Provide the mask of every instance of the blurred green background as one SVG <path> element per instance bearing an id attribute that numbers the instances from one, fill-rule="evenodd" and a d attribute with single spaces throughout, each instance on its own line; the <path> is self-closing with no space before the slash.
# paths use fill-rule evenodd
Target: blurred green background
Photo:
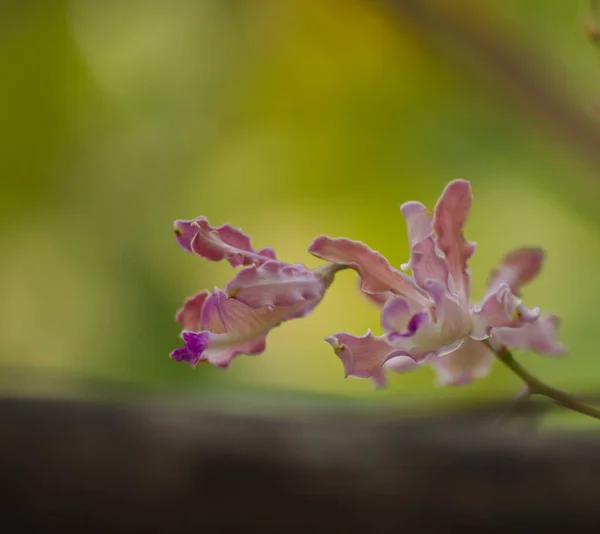
<path id="1" fill-rule="evenodd" d="M 227 264 L 208 264 L 176 247 L 171 221 L 205 214 L 215 226 L 228 222 L 251 234 L 257 247 L 273 246 L 282 260 L 319 265 L 305 250 L 313 237 L 321 233 L 364 240 L 399 266 L 408 256 L 404 224 L 397 206 L 410 198 L 433 205 L 446 182 L 459 177 L 471 180 L 476 200 L 466 236 L 479 244 L 472 266 L 476 297 L 481 295 L 489 271 L 511 247 L 536 243 L 549 251 L 542 276 L 525 291 L 526 302 L 562 316 L 561 338 L 571 352 L 562 360 L 522 355 L 523 363 L 556 386 L 577 392 L 598 392 L 600 358 L 597 353 L 600 238 L 600 148 L 594 105 L 600 95 L 600 63 L 583 29 L 587 5 L 569 0 L 418 2 L 287 0 L 125 0 L 12 0 L 0 5 L 0 166 L 2 174 L 0 252 L 0 385 L 5 394 L 89 397 L 114 393 L 185 396 L 214 406 L 250 394 L 265 395 L 270 406 L 280 406 L 291 396 L 322 403 L 439 407 L 481 399 L 510 398 L 519 388 L 518 380 L 501 367 L 473 386 L 435 389 L 432 369 L 392 377 L 389 389 L 374 392 L 369 381 L 343 379 L 342 365 L 322 338 L 340 330 L 360 335 L 369 327 L 379 333 L 378 311 L 355 292 L 355 273 L 342 272 L 321 306 L 307 319 L 289 323 L 271 333 L 265 355 L 238 358 L 227 372 L 204 365 L 195 370 L 169 360 L 168 352 L 180 343 L 174 313 L 186 296 L 226 282 L 234 272 Z M 503 53 L 494 55 L 478 38 L 487 39 Z"/>

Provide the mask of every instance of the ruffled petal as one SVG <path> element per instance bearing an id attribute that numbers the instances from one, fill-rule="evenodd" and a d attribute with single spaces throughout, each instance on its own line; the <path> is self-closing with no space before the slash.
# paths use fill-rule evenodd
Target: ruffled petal
<path id="1" fill-rule="evenodd" d="M 428 354 L 435 353 L 450 346 L 453 351 L 471 331 L 471 319 L 468 312 L 457 303 L 454 297 L 444 290 L 440 283 L 429 279 L 425 285 L 436 306 L 426 309 L 420 309 L 415 313 L 410 307 L 408 302 L 400 297 L 396 297 L 387 302 L 382 310 L 381 323 L 386 332 L 388 341 L 395 347 L 407 351 L 415 359 L 419 361 Z"/>
<path id="2" fill-rule="evenodd" d="M 188 252 L 192 252 L 191 247 L 191 242 L 198 230 L 195 224 L 195 220 L 176 220 L 173 224 L 174 231 L 177 243 L 179 244 L 179 246 Z"/>
<path id="3" fill-rule="evenodd" d="M 428 360 L 434 368 L 437 374 L 437 385 L 442 386 L 466 384 L 488 375 L 492 367 L 494 357 L 490 350 L 482 343 L 471 339 L 466 339 L 458 349 L 443 356 L 429 358 Z"/>
<path id="4" fill-rule="evenodd" d="M 417 244 L 431 236 L 433 232 L 433 212 L 425 207 L 422 203 L 414 201 L 410 201 L 401 205 L 400 209 L 406 221 L 408 238 L 411 251 Z M 406 265 L 401 267 L 404 269 L 411 268 L 411 260 Z"/>
<path id="5" fill-rule="evenodd" d="M 194 331 L 198 331 L 202 329 L 201 322 L 201 314 L 204 303 L 209 294 L 208 291 L 203 291 L 195 295 L 186 299 L 182 307 L 178 311 L 176 315 L 176 320 L 182 325 L 184 330 Z"/>
<path id="6" fill-rule="evenodd" d="M 215 289 L 205 302 L 202 312 L 202 328 L 215 333 L 226 333 L 230 338 L 244 341 L 252 339 L 278 325 L 296 313 L 306 303 L 302 302 L 292 306 L 271 308 L 267 307 L 255 309 L 236 299 L 228 299 L 223 291 Z"/>
<path id="7" fill-rule="evenodd" d="M 447 264 L 444 258 L 440 257 L 436 251 L 435 242 L 432 237 L 428 237 L 417 244 L 412 248 L 410 265 L 415 280 L 420 288 L 426 290 L 427 282 L 432 280 L 441 284 L 444 288 L 448 288 L 448 281 L 449 273 Z"/>
<path id="8" fill-rule="evenodd" d="M 374 378 L 381 383 L 383 377 L 380 375 L 383 364 L 390 358 L 403 354 L 402 351 L 395 350 L 386 342 L 384 337 L 376 337 L 369 330 L 364 336 L 358 337 L 345 333 L 339 333 L 326 338 L 325 340 L 331 345 L 343 364 L 346 377 L 351 376 L 361 378 Z"/>
<path id="9" fill-rule="evenodd" d="M 436 205 L 433 226 L 437 236 L 437 246 L 444 253 L 457 295 L 462 300 L 467 300 L 470 289 L 470 277 L 468 273 L 468 261 L 474 253 L 476 248 L 475 244 L 464 239 L 463 229 L 471 208 L 472 196 L 469 182 L 462 180 L 456 180 L 447 185 Z"/>
<path id="10" fill-rule="evenodd" d="M 235 299 L 227 299 L 223 291 L 214 289 L 211 295 L 205 298 L 201 309 L 200 332 L 184 331 L 182 335 L 186 347 L 177 349 L 171 353 L 171 358 L 180 361 L 186 361 L 192 365 L 205 361 L 222 368 L 228 367 L 234 357 L 240 354 L 254 355 L 262 353 L 265 349 L 266 337 L 270 330 L 285 321 L 309 313 L 314 307 L 315 303 L 301 302 L 292 306 L 255 309 Z"/>
<path id="11" fill-rule="evenodd" d="M 310 253 L 327 261 L 338 264 L 346 265 L 356 271 L 362 278 L 362 290 L 367 293 L 385 293 L 389 291 L 406 297 L 424 306 L 428 305 L 428 300 L 416 287 L 413 282 L 408 276 L 393 268 L 381 254 L 371 249 L 364 243 L 343 238 L 330 238 L 326 236 L 320 236 L 315 239 L 308 249 Z"/>
<path id="12" fill-rule="evenodd" d="M 227 224 L 220 227 L 212 227 L 204 216 L 191 220 L 179 220 L 174 223 L 176 238 L 181 247 L 200 256 L 205 259 L 212 261 L 226 260 L 234 267 L 254 264 L 259 265 L 269 260 L 275 259 L 275 253 L 270 247 L 258 251 L 251 247 L 250 237 L 242 231 Z"/>
<path id="13" fill-rule="evenodd" d="M 229 298 L 234 298 L 253 308 L 291 306 L 321 299 L 325 290 L 325 282 L 312 271 L 300 264 L 290 265 L 275 261 L 269 261 L 259 266 L 249 266 L 238 273 L 225 287 L 225 292 Z"/>
<path id="14" fill-rule="evenodd" d="M 558 356 L 565 353 L 567 349 L 557 340 L 557 331 L 559 324 L 559 318 L 555 315 L 550 314 L 542 316 L 536 321 L 518 328 L 496 328 L 492 330 L 490 340 L 493 346 L 498 348 L 504 345 L 511 349 L 518 349 L 531 350 L 545 355 Z"/>
<path id="15" fill-rule="evenodd" d="M 471 332 L 470 337 L 476 340 L 482 340 L 488 338 L 492 328 L 505 327 L 518 327 L 528 323 L 532 323 L 538 319 L 541 313 L 539 308 L 529 309 L 524 306 L 521 300 L 512 293 L 508 284 L 503 284 L 495 291 L 497 292 L 487 295 L 481 305 L 473 307 L 471 312 L 472 324 L 473 327 Z"/>
<path id="16" fill-rule="evenodd" d="M 252 356 L 262 354 L 266 348 L 266 338 L 268 334 L 264 333 L 249 341 L 240 343 L 233 345 L 226 345 L 220 346 L 218 342 L 213 347 L 209 346 L 203 355 L 207 362 L 217 367 L 224 369 L 228 368 L 235 357 L 239 355 L 245 355 Z"/>
<path id="17" fill-rule="evenodd" d="M 534 247 L 523 247 L 511 251 L 503 258 L 498 268 L 492 271 L 488 284 L 488 292 L 494 292 L 501 284 L 508 284 L 513 294 L 518 295 L 523 285 L 527 284 L 537 276 L 541 268 L 544 258 L 544 253 L 543 249 Z"/>

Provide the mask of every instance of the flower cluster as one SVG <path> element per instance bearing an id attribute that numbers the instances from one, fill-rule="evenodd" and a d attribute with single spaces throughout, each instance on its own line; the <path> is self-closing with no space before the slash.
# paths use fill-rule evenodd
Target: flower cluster
<path id="1" fill-rule="evenodd" d="M 432 212 L 419 202 L 407 202 L 400 207 L 406 220 L 410 251 L 409 261 L 397 270 L 380 254 L 363 243 L 343 238 L 317 237 L 309 247 L 309 252 L 329 263 L 311 271 L 301 264 L 287 264 L 277 260 L 273 249 L 254 250 L 248 236 L 232 226 L 212 227 L 205 218 L 175 222 L 176 239 L 183 249 L 211 261 L 227 260 L 233 267 L 244 266 L 222 290 L 204 291 L 187 299 L 176 317 L 182 325 L 184 346 L 173 351 L 170 358 L 195 365 L 203 360 L 226 369 L 237 354 L 255 355 L 264 352 L 267 332 L 285 321 L 306 316 L 317 306 L 338 270 L 351 268 L 360 276 L 362 293 L 380 307 L 383 335 L 375 336 L 369 330 L 362 337 L 341 332 L 326 338 L 343 364 L 347 376 L 373 379 L 377 387 L 385 384 L 385 370 L 403 372 L 424 365 L 433 365 L 441 385 L 467 383 L 488 373 L 494 357 L 488 346 L 527 349 L 550 355 L 562 354 L 564 350 L 556 338 L 558 317 L 525 307 L 520 297 L 521 288 L 539 274 L 544 255 L 542 249 L 530 247 L 510 251 L 491 275 L 486 292 L 480 303 L 471 303 L 468 262 L 477 247 L 463 237 L 463 230 L 473 202 L 469 182 L 457 180 L 447 185 Z"/>

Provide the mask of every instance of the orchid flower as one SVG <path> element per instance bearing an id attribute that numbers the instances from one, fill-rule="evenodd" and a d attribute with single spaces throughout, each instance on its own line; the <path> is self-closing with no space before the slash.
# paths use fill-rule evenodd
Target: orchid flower
<path id="1" fill-rule="evenodd" d="M 308 315 L 320 302 L 336 271 L 340 269 L 340 265 L 327 265 L 311 271 L 301 264 L 290 265 L 277 260 L 271 247 L 256 251 L 251 245 L 250 237 L 230 225 L 214 228 L 203 216 L 193 220 L 179 220 L 173 223 L 177 242 L 185 250 L 211 261 L 227 260 L 233 267 L 247 266 L 236 274 L 223 290 L 215 288 L 211 293 L 203 291 L 187 299 L 175 317 L 183 327 L 181 336 L 185 345 L 171 352 L 170 357 L 174 360 L 187 362 L 192 366 L 205 361 L 222 368 L 228 368 L 233 358 L 240 354 L 257 355 L 265 351 L 267 333 L 284 321 Z"/>
<path id="2" fill-rule="evenodd" d="M 195 366 L 202 361 L 226 369 L 238 354 L 256 355 L 264 352 L 268 333 L 283 322 L 309 315 L 323 298 L 337 271 L 349 268 L 359 273 L 361 292 L 380 308 L 383 334 L 376 337 L 369 329 L 362 337 L 343 332 L 325 338 L 343 363 L 346 376 L 372 379 L 378 388 L 386 384 L 386 370 L 406 372 L 428 364 L 436 370 L 439 385 L 466 384 L 489 373 L 494 357 L 526 383 L 519 396 L 519 401 L 539 393 L 564 407 L 600 420 L 600 409 L 588 405 L 532 375 L 513 356 L 510 349 L 525 349 L 548 355 L 561 355 L 565 349 L 557 339 L 558 317 L 525 306 L 521 299 L 521 289 L 538 275 L 544 259 L 543 250 L 533 247 L 518 248 L 508 253 L 490 276 L 484 296 L 479 303 L 472 302 L 468 263 L 477 246 L 464 238 L 463 231 L 471 208 L 472 196 L 469 182 L 457 179 L 446 186 L 433 211 L 418 202 L 405 202 L 400 209 L 406 220 L 410 252 L 409 261 L 398 269 L 392 267 L 386 258 L 363 243 L 344 238 L 317 237 L 308 250 L 328 263 L 311 271 L 302 264 L 289 264 L 278 260 L 272 248 L 254 249 L 248 235 L 229 225 L 213 228 L 205 217 L 174 221 L 176 241 L 186 251 L 209 261 L 228 261 L 232 267 L 243 267 L 223 288 L 200 292 L 186 300 L 175 317 L 182 326 L 183 346 L 171 351 L 170 358 Z"/>
<path id="3" fill-rule="evenodd" d="M 372 378 L 378 387 L 385 383 L 384 369 L 389 369 L 401 372 L 414 369 L 424 364 L 433 365 L 438 375 L 438 383 L 442 385 L 467 383 L 488 373 L 492 365 L 493 355 L 487 343 L 517 348 L 531 349 L 546 354 L 560 354 L 565 349 L 556 341 L 557 318 L 552 315 L 541 316 L 539 308 L 526 308 L 519 297 L 522 286 L 537 276 L 543 260 L 543 250 L 535 248 L 520 248 L 508 254 L 491 276 L 486 293 L 480 303 L 471 303 L 468 261 L 474 254 L 477 245 L 464 239 L 463 230 L 471 208 L 472 196 L 469 182 L 457 180 L 447 185 L 432 212 L 419 202 L 407 202 L 400 207 L 406 220 L 410 250 L 410 260 L 401 268 L 413 272 L 410 276 L 392 267 L 384 257 L 361 242 L 324 236 L 315 239 L 309 249 L 312 254 L 335 264 L 351 267 L 360 275 L 362 291 L 381 307 L 381 324 L 385 334 L 376 337 L 369 331 L 360 338 L 344 332 L 326 338 L 343 364 L 346 376 Z"/>

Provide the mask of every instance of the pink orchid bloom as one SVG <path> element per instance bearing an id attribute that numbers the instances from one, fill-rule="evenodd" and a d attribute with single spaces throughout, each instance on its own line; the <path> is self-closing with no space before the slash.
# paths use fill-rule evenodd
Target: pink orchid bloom
<path id="1" fill-rule="evenodd" d="M 170 357 L 177 361 L 186 361 L 192 366 L 205 361 L 222 368 L 228 368 L 233 358 L 240 354 L 254 355 L 261 354 L 265 349 L 266 338 L 270 330 L 287 320 L 303 317 L 309 314 L 321 300 L 335 273 L 341 267 L 334 265 L 328 265 L 312 271 L 300 264 L 291 265 L 276 260 L 274 250 L 267 248 L 258 251 L 252 248 L 249 236 L 229 225 L 213 228 L 203 216 L 190 221 L 176 221 L 174 226 L 177 242 L 185 250 L 212 261 L 226 260 L 234 267 L 245 265 L 226 286 L 224 291 L 216 288 L 210 293 L 203 291 L 187 299 L 175 317 L 182 325 L 184 346 L 171 352 Z"/>
<path id="2" fill-rule="evenodd" d="M 312 254 L 333 263 L 350 267 L 361 276 L 361 290 L 382 307 L 381 324 L 386 334 L 376 337 L 368 331 L 362 338 L 342 332 L 326 338 L 344 365 L 346 376 L 372 378 L 378 387 L 385 383 L 385 368 L 401 372 L 414 369 L 424 364 L 433 365 L 438 375 L 438 383 L 443 385 L 467 383 L 488 373 L 494 357 L 483 341 L 489 338 L 491 343 L 515 348 L 530 349 L 546 354 L 561 354 L 564 350 L 556 339 L 557 317 L 550 315 L 540 317 L 540 309 L 526 309 L 518 295 L 522 286 L 538 275 L 543 259 L 543 251 L 537 248 L 523 248 L 511 251 L 492 274 L 487 291 L 479 304 L 470 303 L 470 276 L 467 265 L 477 246 L 465 239 L 462 232 L 471 208 L 472 196 L 469 182 L 457 180 L 447 185 L 432 212 L 419 202 L 407 202 L 400 207 L 406 220 L 410 249 L 410 260 L 401 268 L 412 270 L 412 277 L 392 267 L 383 256 L 362 243 L 342 238 L 335 239 L 324 236 L 316 238 L 309 249 Z"/>

